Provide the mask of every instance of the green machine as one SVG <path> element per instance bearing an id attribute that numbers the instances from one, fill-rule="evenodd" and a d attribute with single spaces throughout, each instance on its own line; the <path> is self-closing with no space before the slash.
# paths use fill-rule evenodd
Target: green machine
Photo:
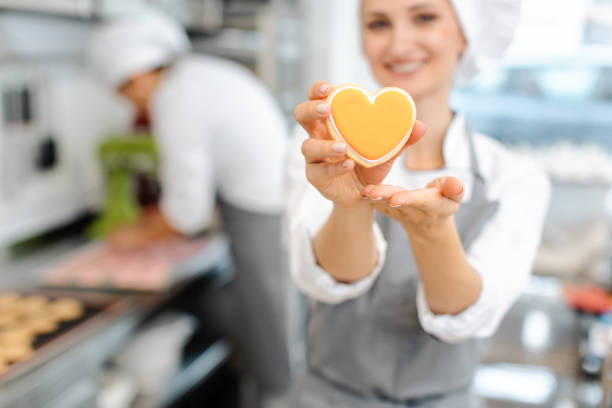
<path id="1" fill-rule="evenodd" d="M 154 139 L 150 133 L 134 133 L 136 134 L 116 135 L 104 141 L 99 147 L 98 156 L 105 174 L 106 196 L 103 210 L 88 228 L 87 233 L 90 238 L 101 238 L 109 234 L 118 227 L 138 221 L 141 211 L 136 192 L 134 174 L 145 175 L 152 178 L 156 177 L 159 163 L 158 151 Z"/>

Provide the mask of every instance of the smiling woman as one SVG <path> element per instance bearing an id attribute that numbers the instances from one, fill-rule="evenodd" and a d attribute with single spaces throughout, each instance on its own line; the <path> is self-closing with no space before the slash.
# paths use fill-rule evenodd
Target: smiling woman
<path id="1" fill-rule="evenodd" d="M 484 135 L 474 134 L 461 115 L 450 110 L 449 95 L 456 81 L 468 78 L 502 52 L 510 41 L 521 1 L 515 0 L 361 0 L 362 47 L 372 73 L 381 86 L 399 88 L 412 96 L 418 117 L 411 134 L 398 154 L 381 164 L 367 167 L 353 156 L 348 146 L 334 138 L 326 124 L 335 106 L 328 99 L 339 89 L 325 80 L 314 83 L 307 92 L 309 100 L 295 107 L 295 117 L 303 129 L 298 129 L 288 163 L 290 186 L 287 213 L 290 230 L 291 273 L 299 288 L 311 298 L 307 339 L 308 368 L 295 387 L 291 407 L 393 408 L 402 406 L 448 408 L 471 407 L 470 385 L 479 360 L 479 339 L 493 334 L 504 315 L 526 285 L 539 239 L 549 196 L 549 181 L 528 159 L 511 153 Z M 387 125 L 372 128 L 373 141 L 392 138 Z M 341 127 L 364 129 L 361 114 Z"/>
<path id="2" fill-rule="evenodd" d="M 363 48 L 374 75 L 382 86 L 397 86 L 403 88 L 417 100 L 426 95 L 440 94 L 441 99 L 450 91 L 453 83 L 453 74 L 462 54 L 466 48 L 466 42 L 454 10 L 448 0 L 429 1 L 410 1 L 364 0 L 362 4 L 363 40 Z"/>

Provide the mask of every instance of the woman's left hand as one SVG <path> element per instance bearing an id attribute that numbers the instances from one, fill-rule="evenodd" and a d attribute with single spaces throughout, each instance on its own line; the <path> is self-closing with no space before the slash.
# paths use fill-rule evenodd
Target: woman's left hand
<path id="1" fill-rule="evenodd" d="M 410 190 L 401 187 L 386 185 L 368 185 L 361 190 L 361 196 L 365 199 L 369 199 L 371 203 L 378 211 L 400 223 L 408 233 L 417 233 L 421 231 L 431 231 L 448 220 L 458 211 L 463 194 L 463 185 L 460 180 L 454 177 L 442 177 L 431 182 L 424 189 Z"/>

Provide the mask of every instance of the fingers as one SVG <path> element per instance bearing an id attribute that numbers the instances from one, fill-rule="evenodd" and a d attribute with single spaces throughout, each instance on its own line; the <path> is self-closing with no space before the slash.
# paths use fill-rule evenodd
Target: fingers
<path id="1" fill-rule="evenodd" d="M 427 188 L 410 191 L 402 189 L 387 199 L 391 207 L 411 206 L 425 211 L 429 211 L 435 208 L 442 209 L 451 209 L 461 202 L 464 190 L 463 185 L 460 180 L 454 177 L 443 177 L 435 180 L 428 185 Z M 440 198 L 444 198 L 449 200 L 440 200 Z"/>
<path id="2" fill-rule="evenodd" d="M 417 143 L 425 134 L 427 129 L 425 124 L 417 120 L 414 125 L 413 130 L 410 137 L 406 143 L 394 157 L 390 159 L 387 163 L 392 164 L 394 163 L 396 159 L 400 157 L 404 151 L 404 149 L 408 147 Z"/>
<path id="3" fill-rule="evenodd" d="M 392 163 L 403 153 L 405 148 L 415 144 L 425 135 L 427 129 L 425 124 L 417 120 L 414 126 L 410 136 L 408 140 L 400 150 L 389 162 Z"/>
<path id="4" fill-rule="evenodd" d="M 316 187 L 329 184 L 330 180 L 334 178 L 348 173 L 354 169 L 356 163 L 352 160 L 348 159 L 341 162 L 335 163 L 325 163 L 311 164 L 306 166 L 306 176 L 309 182 Z"/>
<path id="5" fill-rule="evenodd" d="M 445 177 L 439 178 L 430 183 L 427 187 L 432 187 L 438 190 L 441 195 L 458 203 L 461 202 L 463 195 L 464 189 L 463 185 L 461 181 L 455 177 L 449 177 Z"/>
<path id="6" fill-rule="evenodd" d="M 458 203 L 462 201 L 461 200 L 463 195 L 464 189 L 463 185 L 460 180 L 454 177 L 448 177 L 443 180 L 442 186 L 440 190 L 442 195 Z"/>
<path id="7" fill-rule="evenodd" d="M 436 198 L 432 191 L 428 189 L 410 190 L 403 189 L 388 198 L 389 204 L 391 207 L 396 208 L 406 206 L 410 206 L 424 211 L 430 208 Z"/>
<path id="8" fill-rule="evenodd" d="M 389 206 L 395 208 L 407 206 L 426 211 L 440 206 L 440 195 L 436 189 L 432 188 L 428 188 L 413 190 L 408 190 L 401 187 L 386 185 L 381 185 L 377 186 L 371 185 L 364 188 L 361 193 L 362 197 L 375 201 L 386 200 Z"/>
<path id="9" fill-rule="evenodd" d="M 324 101 L 315 100 L 301 103 L 294 109 L 294 116 L 296 120 L 306 131 L 310 133 L 319 126 L 321 126 L 323 120 L 324 120 L 331 114 L 331 106 Z"/>
<path id="10" fill-rule="evenodd" d="M 386 185 L 370 185 L 363 188 L 361 192 L 362 197 L 377 201 L 382 200 L 388 200 L 395 194 L 402 191 L 405 191 L 405 189 L 396 186 Z"/>
<path id="11" fill-rule="evenodd" d="M 326 127 L 323 121 L 328 117 L 331 112 L 331 106 L 325 100 L 329 94 L 333 90 L 333 86 L 328 81 L 318 81 L 309 88 L 307 92 L 309 101 L 299 104 L 294 111 L 294 116 L 297 122 L 313 137 L 324 138 L 320 136 L 326 132 Z"/>
<path id="12" fill-rule="evenodd" d="M 307 92 L 307 96 L 309 100 L 324 99 L 329 95 L 333 88 L 332 84 L 326 81 L 319 81 L 314 84 L 310 86 Z"/>
<path id="13" fill-rule="evenodd" d="M 411 146 L 415 144 L 425 135 L 427 128 L 425 124 L 424 123 L 417 120 L 414 126 L 410 137 L 408 141 L 405 146 L 406 147 Z"/>
<path id="14" fill-rule="evenodd" d="M 389 185 L 370 185 L 363 188 L 361 193 L 362 197 L 371 199 L 375 201 L 386 200 L 391 207 L 411 206 L 416 208 L 425 209 L 431 201 L 439 197 L 432 188 L 428 188 L 413 190 L 408 190 L 401 187 Z"/>
<path id="15" fill-rule="evenodd" d="M 348 147 L 345 144 L 331 140 L 322 140 L 310 138 L 304 141 L 302 145 L 302 153 L 304 156 L 307 164 L 313 164 L 326 162 L 329 158 L 335 161 L 344 157 Z"/>

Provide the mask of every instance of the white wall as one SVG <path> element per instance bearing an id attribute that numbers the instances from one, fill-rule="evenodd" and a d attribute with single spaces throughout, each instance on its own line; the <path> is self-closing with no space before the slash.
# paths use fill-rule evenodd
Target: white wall
<path id="1" fill-rule="evenodd" d="M 566 0 L 562 1 L 556 0 L 524 0 L 521 18 L 514 41 L 508 53 L 508 59 L 513 60 L 560 58 L 575 55 L 581 48 L 583 26 L 588 4 L 588 0 Z"/>
<path id="2" fill-rule="evenodd" d="M 364 57 L 361 51 L 359 13 L 359 0 L 300 0 L 305 23 L 305 42 L 306 54 L 304 59 L 305 63 L 304 91 L 310 85 L 318 80 L 327 80 L 336 85 L 348 82 L 359 84 L 374 92 L 378 87 L 371 75 Z"/>
<path id="3" fill-rule="evenodd" d="M 86 209 L 98 204 L 102 196 L 102 179 L 95 151 L 100 141 L 111 133 L 128 130 L 131 119 L 128 105 L 92 78 L 84 64 L 83 53 L 91 23 L 76 20 L 16 13 L 0 13 L 0 90 L 27 85 L 33 92 L 36 109 L 33 123 L 22 125 L 6 124 L 0 120 L 0 190 L 0 247 L 65 223 Z M 34 167 L 35 148 L 48 134 L 53 137 L 58 146 L 59 162 L 53 169 L 42 172 Z"/>
<path id="4" fill-rule="evenodd" d="M 0 56 L 14 55 L 31 56 L 78 54 L 84 47 L 90 24 L 82 21 L 13 12 L 2 12 L 0 16 Z"/>

